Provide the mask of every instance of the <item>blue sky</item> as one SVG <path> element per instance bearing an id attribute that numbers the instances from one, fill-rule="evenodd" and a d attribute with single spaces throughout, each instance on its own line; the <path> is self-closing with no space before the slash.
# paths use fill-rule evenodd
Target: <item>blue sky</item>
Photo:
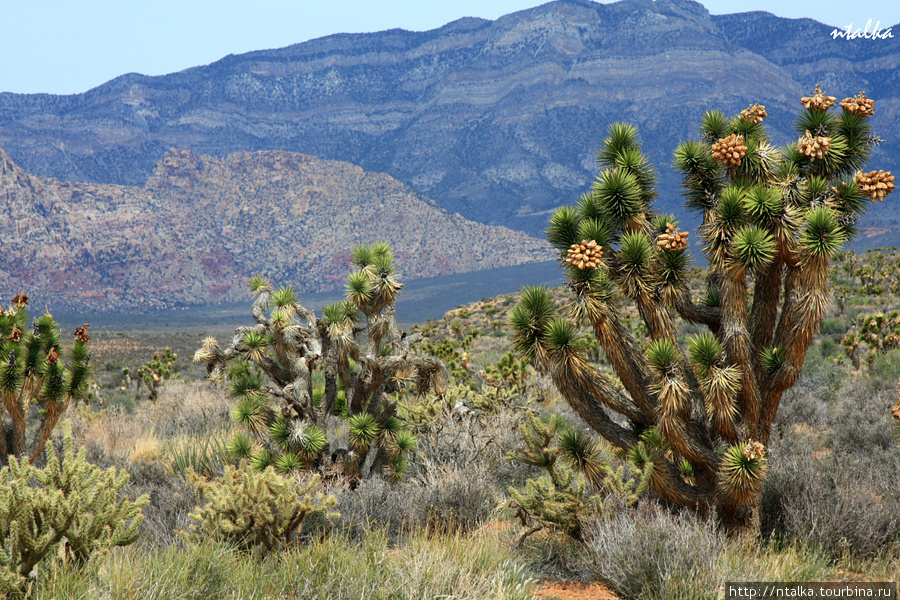
<path id="1" fill-rule="evenodd" d="M 491 19 L 545 2 L 541 0 L 253 0 L 0 0 L 3 25 L 0 35 L 0 92 L 65 94 L 83 92 L 121 74 L 131 72 L 158 75 L 212 62 L 226 55 L 284 46 L 333 33 L 375 31 L 399 27 L 412 30 L 429 30 L 466 15 Z M 789 18 L 809 17 L 837 27 L 864 26 L 867 20 L 880 21 L 883 29 L 900 22 L 900 3 L 895 0 L 871 0 L 864 2 L 825 0 L 703 0 L 703 4 L 714 14 L 763 10 Z M 871 42 L 900 44 L 900 27 L 892 39 Z"/>

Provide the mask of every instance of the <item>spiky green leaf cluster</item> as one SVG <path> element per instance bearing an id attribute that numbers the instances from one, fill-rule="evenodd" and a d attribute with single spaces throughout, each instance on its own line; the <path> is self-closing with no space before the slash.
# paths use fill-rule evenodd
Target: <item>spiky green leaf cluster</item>
<path id="1" fill-rule="evenodd" d="M 720 468 L 722 485 L 726 492 L 741 504 L 751 501 L 755 497 L 759 490 L 768 467 L 766 457 L 753 458 L 747 455 L 747 443 L 729 446 L 723 455 Z"/>

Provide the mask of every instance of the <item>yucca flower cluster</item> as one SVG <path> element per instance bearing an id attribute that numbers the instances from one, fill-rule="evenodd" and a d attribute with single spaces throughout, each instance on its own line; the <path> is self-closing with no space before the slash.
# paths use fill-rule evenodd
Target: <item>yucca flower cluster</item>
<path id="1" fill-rule="evenodd" d="M 818 159 L 822 159 L 828 152 L 831 146 L 831 138 L 811 135 L 807 129 L 804 134 L 798 141 L 798 147 L 803 154 L 808 157 Z"/>
<path id="2" fill-rule="evenodd" d="M 583 242 L 571 245 L 567 252 L 566 262 L 580 269 L 593 269 L 598 267 L 602 258 L 602 246 L 599 246 L 595 240 L 581 240 Z"/>
<path id="3" fill-rule="evenodd" d="M 740 116 L 740 120 L 754 124 L 760 123 L 768 116 L 764 105 L 755 104 L 741 111 Z"/>
<path id="4" fill-rule="evenodd" d="M 862 192 L 873 201 L 881 201 L 896 188 L 894 183 L 895 178 L 890 171 L 878 170 L 874 170 L 867 173 L 858 173 L 856 178 Z"/>
<path id="5" fill-rule="evenodd" d="M 874 116 L 874 100 L 867 98 L 867 97 L 864 91 L 855 96 L 846 98 L 841 101 L 840 106 L 849 113 L 851 114 L 863 116 Z"/>
<path id="6" fill-rule="evenodd" d="M 744 137 L 736 134 L 732 134 L 727 137 L 720 139 L 717 143 L 712 146 L 712 155 L 715 160 L 726 166 L 740 166 L 743 158 L 746 154 L 748 149 L 744 144 Z"/>
<path id="7" fill-rule="evenodd" d="M 689 232 L 685 231 L 678 232 L 673 222 L 666 225 L 667 231 L 659 235 L 657 239 L 657 246 L 669 250 L 683 250 L 687 248 Z"/>
<path id="8" fill-rule="evenodd" d="M 353 249 L 353 269 L 346 282 L 346 300 L 322 307 L 322 317 L 302 306 L 294 289 L 288 286 L 275 290 L 267 278 L 257 274 L 248 284 L 255 299 L 251 308 L 256 325 L 238 328 L 230 345 L 222 349 L 214 338 L 208 338 L 194 356 L 194 362 L 206 364 L 210 380 L 229 383 L 229 393 L 237 399 L 231 418 L 245 429 L 228 443 L 228 451 L 235 459 L 246 459 L 260 472 L 271 465 L 284 474 L 298 469 L 318 470 L 325 477 L 365 478 L 380 471 L 393 480 L 402 476 L 417 440 L 397 414 L 396 398 L 403 392 L 423 393 L 442 391 L 447 372 L 441 360 L 413 352 L 421 334 L 402 334 L 397 325 L 395 302 L 403 286 L 397 279 L 389 244 L 378 243 Z M 329 426 L 335 416 L 347 429 L 345 444 Z M 324 383 L 314 387 L 313 380 L 321 377 Z"/>
<path id="9" fill-rule="evenodd" d="M 829 262 L 856 233 L 854 226 L 873 196 L 889 194 L 889 175 L 875 172 L 859 176 L 877 139 L 868 121 L 869 113 L 847 105 L 835 110 L 834 98 L 819 89 L 805 99 L 794 126 L 801 141 L 778 148 L 772 147 L 758 106 L 730 118 L 717 110 L 704 113 L 698 139 L 682 143 L 675 151 L 675 166 L 682 175 L 686 207 L 701 216 L 697 236 L 709 264 L 705 290 L 695 299 L 688 285 L 687 231 L 681 231 L 674 216 L 655 214 L 656 174 L 639 147 L 637 129 L 621 122 L 612 125 L 597 155 L 601 171 L 590 191 L 576 205 L 557 209 L 550 221 L 546 237 L 558 249 L 572 297 L 570 311 L 559 312 L 548 291 L 541 287 L 526 288 L 511 315 L 516 352 L 548 376 L 576 413 L 643 473 L 650 467 L 649 486 L 665 501 L 715 516 L 728 530 L 752 527 L 767 466 L 766 447 L 782 395 L 798 381 L 808 350 L 828 305 Z M 580 268 L 581 248 L 591 241 L 604 250 L 596 268 Z M 597 363 L 586 353 L 580 330 L 590 328 L 604 356 Z M 678 318 L 704 330 L 681 340 Z M 636 330 L 628 315 L 637 316 L 641 322 Z"/>
<path id="10" fill-rule="evenodd" d="M 814 93 L 810 96 L 801 98 L 801 104 L 810 111 L 821 111 L 826 110 L 834 106 L 837 98 L 833 96 L 826 96 L 822 91 L 819 84 L 817 84 Z"/>

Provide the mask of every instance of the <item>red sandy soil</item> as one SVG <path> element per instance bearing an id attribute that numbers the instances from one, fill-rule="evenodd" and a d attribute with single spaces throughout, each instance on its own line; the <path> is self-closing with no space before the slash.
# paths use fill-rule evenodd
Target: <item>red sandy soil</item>
<path id="1" fill-rule="evenodd" d="M 561 600 L 619 600 L 619 597 L 602 584 L 595 582 L 587 583 L 561 582 L 545 581 L 538 584 L 533 592 L 536 597 Z"/>

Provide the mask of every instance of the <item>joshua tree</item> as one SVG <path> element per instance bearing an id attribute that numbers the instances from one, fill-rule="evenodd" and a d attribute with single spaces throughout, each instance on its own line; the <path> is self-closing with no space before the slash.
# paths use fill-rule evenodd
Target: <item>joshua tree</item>
<path id="1" fill-rule="evenodd" d="M 687 286 L 687 236 L 672 216 L 653 214 L 655 173 L 638 146 L 636 128 L 620 123 L 612 125 L 597 158 L 602 170 L 590 193 L 583 195 L 577 207 L 562 207 L 551 218 L 547 238 L 559 249 L 572 295 L 571 318 L 557 316 L 546 288 L 529 288 L 511 315 L 517 351 L 550 376 L 561 393 L 591 427 L 643 468 L 652 467 L 651 488 L 667 502 L 715 514 L 728 529 L 752 526 L 766 466 L 766 445 L 782 394 L 798 380 L 807 351 L 827 306 L 828 261 L 854 233 L 854 224 L 870 200 L 881 200 L 894 188 L 892 174 L 881 171 L 860 172 L 876 139 L 868 122 L 875 104 L 863 94 L 841 101 L 841 111 L 831 110 L 836 100 L 817 89 L 801 101 L 804 107 L 796 123 L 799 140 L 779 149 L 770 146 L 764 125 L 765 108 L 756 104 L 730 120 L 717 110 L 703 115 L 700 140 L 684 142 L 675 151 L 675 167 L 683 174 L 686 205 L 702 215 L 699 233 L 709 264 L 705 293 L 695 302 Z M 615 383 L 588 362 L 579 348 L 576 323 L 591 327 L 620 383 Z M 630 304 L 646 326 L 646 339 L 639 339 L 625 326 L 623 315 Z M 679 343 L 676 318 L 708 329 Z"/>
<path id="2" fill-rule="evenodd" d="M 161 385 L 171 377 L 178 355 L 172 352 L 171 348 L 168 347 L 163 350 L 155 352 L 151 361 L 140 367 L 138 371 L 137 390 L 139 396 L 141 384 L 146 386 L 149 400 L 156 401 Z M 122 371 L 126 377 L 130 379 L 130 375 L 126 370 Z"/>
<path id="3" fill-rule="evenodd" d="M 0 308 L 0 397 L 9 420 L 0 414 L 0 465 L 6 465 L 9 455 L 28 455 L 32 463 L 42 451 L 54 428 L 71 403 L 80 401 L 87 392 L 90 374 L 87 344 L 90 338 L 85 325 L 74 330 L 75 340 L 68 352 L 69 366 L 62 359 L 63 349 L 58 325 L 49 313 L 35 319 L 31 328 L 27 311 L 28 297 L 24 292 L 16 295 L 8 309 Z M 29 427 L 29 421 L 35 422 L 34 427 Z"/>
<path id="4" fill-rule="evenodd" d="M 255 297 L 251 310 L 257 325 L 238 328 L 230 345 L 222 350 L 214 338 L 208 338 L 193 360 L 206 363 L 211 379 L 220 381 L 229 376 L 231 394 L 240 398 L 232 414 L 256 439 L 238 434 L 228 446 L 232 455 L 249 458 L 260 471 L 271 463 L 283 471 L 301 467 L 338 467 L 345 473 L 366 477 L 382 466 L 389 476 L 400 477 L 406 465 L 405 452 L 413 447 L 416 440 L 396 415 L 396 395 L 414 389 L 418 392 L 441 391 L 447 371 L 436 357 L 413 355 L 412 347 L 422 335 L 401 333 L 397 326 L 395 301 L 402 287 L 395 277 L 392 254 L 386 242 L 353 249 L 354 271 L 348 276 L 345 301 L 325 306 L 322 319 L 299 304 L 296 292 L 288 286 L 275 291 L 263 276 L 254 276 L 248 284 Z M 338 439 L 326 437 L 330 418 L 347 420 L 348 447 L 340 448 Z M 323 376 L 324 386 L 314 387 L 317 369 Z M 271 406 L 273 399 L 281 408 Z"/>

